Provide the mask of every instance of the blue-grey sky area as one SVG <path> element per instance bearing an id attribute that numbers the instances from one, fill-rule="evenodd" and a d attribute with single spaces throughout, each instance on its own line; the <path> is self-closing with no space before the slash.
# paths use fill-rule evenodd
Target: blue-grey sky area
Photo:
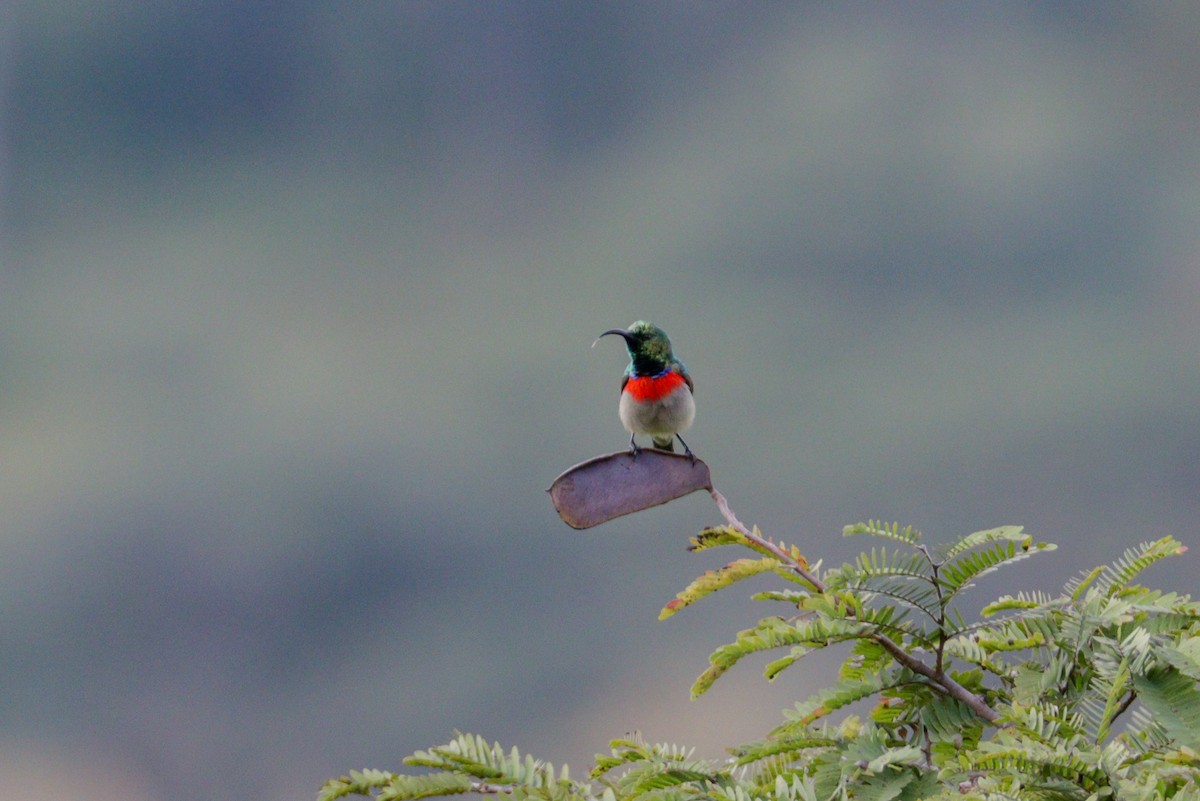
<path id="1" fill-rule="evenodd" d="M 975 589 L 972 604 L 1020 589 L 1046 590 L 1142 541 L 1173 534 L 1194 548 L 1146 577 L 1180 593 L 1195 589 L 1200 492 L 1200 10 L 1195 3 L 932 3 L 184 2 L 59 4 L 17 0 L 0 11 L 0 723 L 0 793 L 140 801 L 311 797 L 324 779 L 362 766 L 396 768 L 402 756 L 468 729 L 584 773 L 595 754 L 626 732 L 697 746 L 704 755 L 761 736 L 831 668 L 820 658 L 767 683 L 752 660 L 693 703 L 687 690 L 711 651 L 766 612 L 736 588 L 661 624 L 656 613 L 691 577 L 732 557 L 686 553 L 687 537 L 721 518 L 703 494 L 581 533 L 561 523 L 543 490 L 568 465 L 627 445 L 616 410 L 624 349 L 598 333 L 645 318 L 666 328 L 696 381 L 697 420 L 687 439 L 741 518 L 835 566 L 869 543 L 841 538 L 842 525 L 871 518 L 914 524 L 932 541 L 1015 523 L 1061 547 Z"/>

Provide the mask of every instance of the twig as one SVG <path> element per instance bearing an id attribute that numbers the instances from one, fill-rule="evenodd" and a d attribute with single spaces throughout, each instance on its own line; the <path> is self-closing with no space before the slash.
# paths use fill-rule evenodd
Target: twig
<path id="1" fill-rule="evenodd" d="M 471 792 L 482 795 L 489 795 L 506 793 L 510 793 L 513 789 L 512 785 L 500 785 L 487 782 L 477 781 L 471 783 Z"/>
<path id="2" fill-rule="evenodd" d="M 826 592 L 826 587 L 823 582 L 808 570 L 806 566 L 796 560 L 782 548 L 775 543 L 756 534 L 739 521 L 731 510 L 725 497 L 718 491 L 710 485 L 709 490 L 719 509 L 729 524 L 741 534 L 761 548 L 768 551 L 782 561 L 820 592 Z"/>
<path id="3" fill-rule="evenodd" d="M 994 724 L 999 718 L 999 714 L 980 697 L 969 691 L 941 669 L 940 665 L 936 668 L 929 666 L 908 652 L 901 646 L 883 634 L 876 632 L 869 636 L 882 647 L 903 666 L 929 679 L 933 686 L 967 706 L 980 717 Z M 761 549 L 768 551 L 819 592 L 826 592 L 827 586 L 801 562 L 774 542 L 755 533 L 747 527 L 735 516 L 723 494 L 710 485 L 709 491 L 722 515 L 729 525 Z"/>
<path id="4" fill-rule="evenodd" d="M 1110 719 L 1110 724 L 1127 711 L 1137 698 L 1137 693 L 1131 690 L 1128 694 L 1122 701 L 1119 706 Z"/>

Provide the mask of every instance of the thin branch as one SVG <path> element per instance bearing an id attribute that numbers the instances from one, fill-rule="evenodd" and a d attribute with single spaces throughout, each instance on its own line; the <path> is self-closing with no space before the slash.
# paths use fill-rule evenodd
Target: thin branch
<path id="1" fill-rule="evenodd" d="M 726 499 L 718 490 L 710 486 L 709 490 L 721 513 L 730 525 L 745 537 L 776 557 L 820 592 L 826 592 L 826 585 L 814 574 L 810 572 L 806 566 L 795 559 L 782 548 L 772 541 L 756 534 L 744 525 L 734 514 L 730 508 Z"/>
<path id="2" fill-rule="evenodd" d="M 871 638 L 887 651 L 901 665 L 929 679 L 934 687 L 967 706 L 980 717 L 994 724 L 1000 715 L 981 698 L 968 690 L 943 671 L 931 667 L 909 653 L 897 643 L 881 633 L 873 633 Z M 709 491 L 722 515 L 731 526 L 755 545 L 769 552 L 811 585 L 819 592 L 826 592 L 827 586 L 801 562 L 771 540 L 756 534 L 742 523 L 734 514 L 724 496 L 711 485 Z"/>
<path id="3" fill-rule="evenodd" d="M 912 547 L 921 552 L 931 566 L 935 568 L 939 567 L 947 560 L 936 560 L 927 546 L 923 544 L 917 544 Z"/>
<path id="4" fill-rule="evenodd" d="M 932 622 L 936 624 L 938 620 L 937 616 L 925 608 L 916 603 L 909 598 L 897 592 L 877 588 L 855 587 L 864 594 L 883 597 L 899 602 L 911 610 L 918 611 L 929 617 Z M 932 646 L 932 642 L 928 642 L 927 645 Z"/>
<path id="5" fill-rule="evenodd" d="M 471 782 L 470 792 L 482 795 L 491 795 L 512 793 L 513 789 L 513 785 L 503 785 L 480 781 Z"/>
<path id="6" fill-rule="evenodd" d="M 1121 703 L 1110 719 L 1110 724 L 1127 711 L 1137 698 L 1137 693 L 1131 690 Z"/>

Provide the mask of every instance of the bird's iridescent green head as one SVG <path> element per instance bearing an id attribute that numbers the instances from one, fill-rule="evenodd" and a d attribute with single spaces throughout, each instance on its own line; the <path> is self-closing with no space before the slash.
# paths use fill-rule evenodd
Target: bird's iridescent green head
<path id="1" fill-rule="evenodd" d="M 637 374 L 654 374 L 660 372 L 676 361 L 669 338 L 663 330 L 648 322 L 639 320 L 630 325 L 629 330 L 617 329 L 610 329 L 599 336 L 616 335 L 624 338 L 631 360 L 631 366 Z"/>

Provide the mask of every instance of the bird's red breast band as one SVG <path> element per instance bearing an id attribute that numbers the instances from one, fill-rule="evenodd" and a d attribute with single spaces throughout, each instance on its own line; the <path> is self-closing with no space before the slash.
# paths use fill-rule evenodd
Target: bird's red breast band
<path id="1" fill-rule="evenodd" d="M 634 400 L 641 402 L 656 401 L 668 395 L 680 386 L 684 386 L 686 382 L 682 375 L 673 371 L 668 371 L 657 376 L 646 376 L 630 377 L 623 390 L 631 395 Z"/>

